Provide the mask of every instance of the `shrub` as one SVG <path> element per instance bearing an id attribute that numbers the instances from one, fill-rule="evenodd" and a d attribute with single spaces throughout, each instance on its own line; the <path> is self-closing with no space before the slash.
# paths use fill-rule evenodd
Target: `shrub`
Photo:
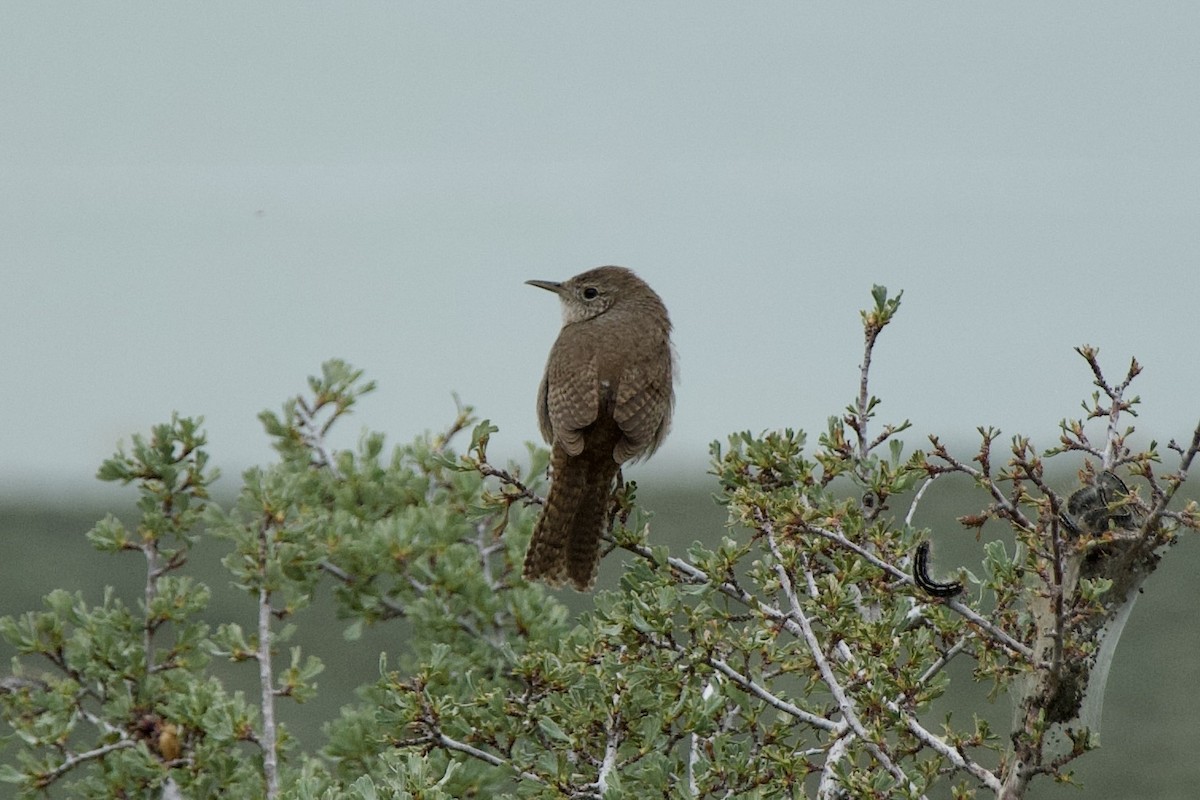
<path id="1" fill-rule="evenodd" d="M 554 594 L 521 578 L 522 555 L 542 497 L 547 454 L 531 446 L 525 467 L 492 465 L 487 446 L 498 429 L 463 407 L 447 432 L 387 451 L 381 434 L 365 435 L 356 451 L 331 451 L 327 433 L 373 386 L 345 363 L 330 361 L 304 394 L 261 418 L 279 453 L 277 464 L 246 472 L 236 505 L 221 509 L 208 495 L 213 480 L 199 420 L 173 418 L 104 463 L 98 477 L 137 486 L 140 518 L 133 528 L 107 516 L 87 536 L 100 552 L 142 554 L 145 596 L 134 606 L 107 592 L 98 606 L 61 589 L 46 596 L 43 610 L 0 620 L 0 633 L 20 653 L 0 690 L 10 752 L 0 777 L 30 798 L 65 784 L 72 796 L 368 798 L 561 797 L 918 798 L 942 783 L 954 797 L 1021 798 L 1034 777 L 1069 779 L 1069 764 L 1096 745 L 1104 680 L 1133 599 L 1181 530 L 1200 526 L 1196 505 L 1169 507 L 1200 447 L 1200 427 L 1187 445 L 1168 444 L 1175 466 L 1164 471 L 1156 443 L 1134 452 L 1123 424 L 1138 402 L 1126 393 L 1141 368 L 1134 361 L 1120 384 L 1105 379 L 1095 349 L 1079 347 L 1097 386 L 1084 419 L 1062 422 L 1060 442 L 1045 452 L 1017 435 L 1000 464 L 992 451 L 1000 432 L 981 428 L 981 447 L 969 459 L 956 455 L 937 438 L 905 457 L 899 435 L 908 423 L 877 426 L 868 375 L 876 340 L 901 301 L 876 286 L 873 307 L 863 313 L 865 340 L 859 394 L 810 447 L 803 432 L 739 433 L 712 447 L 712 467 L 731 526 L 705 534 L 683 557 L 652 543 L 632 482 L 614 494 L 610 545 L 633 556 L 617 587 L 595 594 L 593 609 L 574 619 Z M 408 638 L 380 657 L 379 677 L 362 676 L 361 698 L 328 723 L 324 749 L 303 753 L 276 718 L 276 703 L 311 699 L 323 664 L 289 643 L 306 604 L 329 585 L 352 642 L 365 626 L 403 622 Z M 930 574 L 929 533 L 911 524 L 928 485 L 945 474 L 967 475 L 982 491 L 984 508 L 959 520 L 970 529 L 999 521 L 1011 537 L 990 536 L 981 568 L 942 582 Z M 995 732 L 983 720 L 930 719 L 929 705 L 948 688 L 947 663 L 969 660 L 975 679 L 1014 696 L 1014 728 Z M 187 574 L 189 551 L 202 535 L 227 541 L 226 568 L 257 614 L 254 628 L 203 621 L 213 590 Z M 230 692 L 213 670 L 223 660 L 256 668 L 258 693 Z M 1080 485 L 1064 496 L 1045 477 L 1050 461 L 1078 466 Z"/>

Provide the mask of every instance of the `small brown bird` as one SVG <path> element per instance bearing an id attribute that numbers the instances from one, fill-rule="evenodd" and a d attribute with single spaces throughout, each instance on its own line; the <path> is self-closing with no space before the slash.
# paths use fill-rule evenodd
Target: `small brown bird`
<path id="1" fill-rule="evenodd" d="M 647 457 L 661 445 L 668 431 L 674 402 L 671 324 L 661 299 L 647 284 L 625 267 L 605 266 L 587 271 L 563 282 L 532 280 L 526 283 L 557 293 L 562 303 L 563 327 L 551 350 L 539 390 L 537 411 L 540 431 L 551 448 L 552 485 L 543 512 L 534 529 L 524 564 L 524 577 L 557 587 L 568 581 L 579 591 L 588 591 L 595 581 L 599 560 L 599 543 L 608 519 L 608 510 L 618 469 L 625 462 Z"/>

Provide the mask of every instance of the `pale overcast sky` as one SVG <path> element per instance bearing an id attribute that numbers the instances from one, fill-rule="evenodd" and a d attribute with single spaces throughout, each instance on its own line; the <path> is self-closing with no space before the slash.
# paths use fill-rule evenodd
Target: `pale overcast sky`
<path id="1" fill-rule="evenodd" d="M 560 320 L 556 299 L 522 281 L 559 278 L 608 262 L 633 267 L 663 296 L 675 323 L 681 370 L 674 433 L 646 472 L 703 477 L 707 442 L 734 430 L 793 426 L 816 433 L 854 396 L 861 345 L 858 315 L 874 282 L 905 291 L 903 311 L 878 348 L 874 386 L 884 420 L 913 419 L 915 445 L 930 430 L 967 446 L 981 423 L 1036 434 L 1044 447 L 1092 387 L 1073 345 L 1093 343 L 1116 378 L 1135 354 L 1144 364 L 1142 425 L 1160 439 L 1188 434 L 1200 415 L 1196 322 L 1200 264 L 1200 4 L 1196 3 L 378 3 L 40 3 L 11 1 L 0 6 L 0 415 L 0 491 L 10 498 L 48 481 L 83 488 L 119 439 L 180 413 L 206 415 L 213 455 L 228 475 L 272 456 L 255 414 L 300 390 L 325 358 L 345 357 L 379 382 L 342 440 L 352 443 L 365 425 L 400 442 L 451 420 L 454 390 L 502 427 L 493 448 L 516 456 L 536 435 L 533 394 Z"/>

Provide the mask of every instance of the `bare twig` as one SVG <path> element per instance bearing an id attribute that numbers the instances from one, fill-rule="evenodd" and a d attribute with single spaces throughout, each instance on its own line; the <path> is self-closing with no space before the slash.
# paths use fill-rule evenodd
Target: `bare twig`
<path id="1" fill-rule="evenodd" d="M 914 496 L 905 519 L 905 524 L 908 528 L 912 526 L 912 522 L 919 504 L 927 490 L 937 478 L 937 475 L 933 475 L 926 478 Z"/>
<path id="2" fill-rule="evenodd" d="M 949 471 L 962 473 L 971 477 L 984 486 L 992 497 L 996 507 L 1008 519 L 1025 530 L 1034 530 L 1034 524 L 1001 490 L 999 486 L 987 473 L 962 462 L 953 456 L 949 452 L 936 436 L 930 435 L 930 440 L 933 447 L 933 454 L 950 465 L 948 470 L 930 466 L 931 474 Z"/>
<path id="3" fill-rule="evenodd" d="M 506 470 L 498 468 L 485 461 L 480 461 L 475 465 L 478 472 L 485 477 L 495 477 L 499 479 L 502 485 L 507 485 L 516 490 L 517 499 L 523 499 L 527 504 L 540 505 L 544 504 L 544 498 L 531 490 L 519 479 Z"/>

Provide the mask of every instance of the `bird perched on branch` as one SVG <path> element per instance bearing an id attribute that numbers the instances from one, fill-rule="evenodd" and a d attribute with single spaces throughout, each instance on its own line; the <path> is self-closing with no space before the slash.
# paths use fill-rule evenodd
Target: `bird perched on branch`
<path id="1" fill-rule="evenodd" d="M 556 293 L 562 304 L 563 326 L 550 353 L 538 393 L 537 410 L 540 432 L 551 448 L 552 485 L 541 517 L 537 520 L 524 564 L 524 577 L 556 587 L 568 582 L 581 592 L 592 588 L 598 568 L 600 539 L 608 523 L 614 481 L 622 463 L 647 457 L 661 445 L 668 431 L 674 402 L 673 379 L 674 368 L 669 316 L 659 296 L 633 272 L 623 267 L 606 266 L 587 271 L 563 282 L 532 280 L 526 283 Z"/>

